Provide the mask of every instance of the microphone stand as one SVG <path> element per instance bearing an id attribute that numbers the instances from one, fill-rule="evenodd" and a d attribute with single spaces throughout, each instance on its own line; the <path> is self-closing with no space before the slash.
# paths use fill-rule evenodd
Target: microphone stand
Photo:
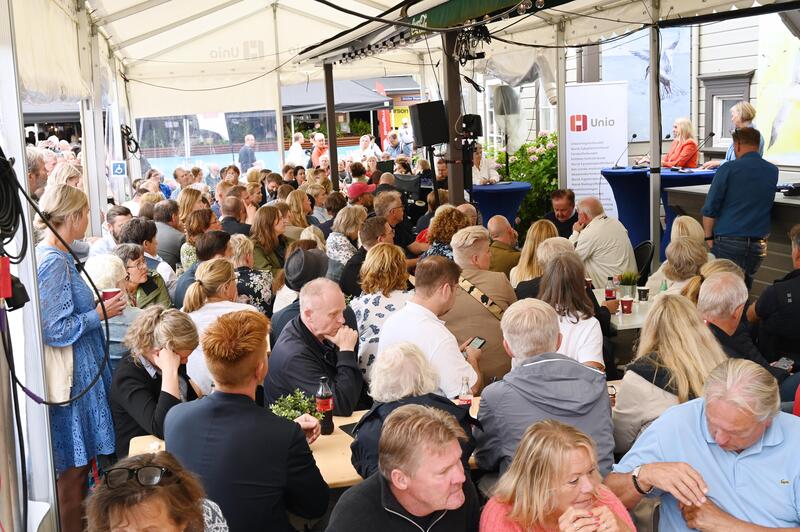
<path id="1" fill-rule="evenodd" d="M 692 157 L 699 152 L 702 147 L 712 138 L 715 136 L 715 132 L 711 131 L 707 136 L 698 146 L 694 152 L 692 153 Z M 685 169 L 681 167 L 673 167 L 673 171 L 691 172 L 694 170 L 689 169 Z"/>
<path id="2" fill-rule="evenodd" d="M 618 165 L 619 161 L 628 149 L 627 142 L 626 145 L 624 149 L 617 159 L 612 167 L 612 169 L 621 169 L 626 167 L 624 166 L 620 166 Z M 633 140 L 637 138 L 637 134 L 635 132 L 631 137 L 628 143 L 633 141 Z"/>

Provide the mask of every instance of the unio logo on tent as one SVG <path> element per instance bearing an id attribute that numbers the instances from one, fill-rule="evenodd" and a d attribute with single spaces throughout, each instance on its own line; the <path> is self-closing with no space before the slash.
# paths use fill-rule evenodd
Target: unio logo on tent
<path id="1" fill-rule="evenodd" d="M 579 115 L 570 115 L 570 131 L 575 132 L 582 132 L 587 130 L 591 127 L 613 127 L 616 120 L 608 118 L 593 118 L 589 119 L 587 115 L 583 114 Z"/>

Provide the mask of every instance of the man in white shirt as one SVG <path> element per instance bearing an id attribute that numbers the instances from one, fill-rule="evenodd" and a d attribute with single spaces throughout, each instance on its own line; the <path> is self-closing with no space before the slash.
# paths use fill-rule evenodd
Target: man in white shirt
<path id="1" fill-rule="evenodd" d="M 410 146 L 413 145 L 415 139 L 414 138 L 413 130 L 409 124 L 409 118 L 403 118 L 401 127 L 398 130 L 399 137 L 401 142 Z"/>
<path id="2" fill-rule="evenodd" d="M 110 207 L 105 216 L 107 221 L 104 225 L 103 237 L 92 244 L 88 256 L 92 256 L 112 253 L 119 242 L 120 233 L 124 225 L 130 221 L 132 217 L 132 213 L 127 207 L 115 205 Z"/>
<path id="3" fill-rule="evenodd" d="M 483 157 L 483 148 L 481 144 L 476 142 L 474 147 L 473 158 L 473 185 L 482 185 L 496 183 L 501 179 L 496 169 L 496 162 L 491 159 Z"/>
<path id="4" fill-rule="evenodd" d="M 460 267 L 448 259 L 440 256 L 431 256 L 420 261 L 417 265 L 415 275 L 415 294 L 404 307 L 389 317 L 381 330 L 377 356 L 388 346 L 401 342 L 413 342 L 424 352 L 439 374 L 439 394 L 451 398 L 458 396 L 465 377 L 473 393 L 477 394 L 482 388 L 482 381 L 478 363 L 482 351 L 467 346 L 472 339 L 459 346 L 455 337 L 440 318 L 454 306 L 459 285 Z"/>
<path id="5" fill-rule="evenodd" d="M 293 142 L 289 149 L 287 158 L 286 159 L 287 164 L 291 164 L 294 166 L 305 166 L 307 161 L 305 152 L 302 146 L 304 139 L 303 133 L 298 132 L 293 135 Z"/>
<path id="6" fill-rule="evenodd" d="M 595 287 L 602 287 L 606 285 L 607 279 L 625 272 L 638 272 L 633 249 L 626 229 L 619 220 L 607 216 L 599 199 L 595 197 L 586 197 L 579 201 L 577 207 L 579 215 L 578 221 L 573 225 L 573 232 L 569 239 L 575 246 L 575 250 L 585 265 L 587 274 L 593 281 Z"/>

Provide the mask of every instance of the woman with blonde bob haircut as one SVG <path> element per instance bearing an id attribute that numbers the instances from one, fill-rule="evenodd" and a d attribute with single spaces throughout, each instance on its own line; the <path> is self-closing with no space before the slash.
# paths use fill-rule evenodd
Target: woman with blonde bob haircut
<path id="1" fill-rule="evenodd" d="M 628 366 L 617 394 L 616 404 L 612 410 L 616 448 L 617 453 L 627 452 L 641 432 L 666 409 L 698 397 L 702 394 L 704 381 L 713 369 L 727 358 L 712 333 L 702 320 L 697 310 L 688 299 L 676 294 L 666 294 L 655 300 L 647 314 L 642 328 L 635 360 Z"/>
<path id="2" fill-rule="evenodd" d="M 70 162 L 62 161 L 55 166 L 48 176 L 47 182 L 47 186 L 52 186 L 58 184 L 65 184 L 75 188 L 82 189 L 83 174 L 81 168 Z"/>
<path id="3" fill-rule="evenodd" d="M 326 253 L 329 259 L 328 277 L 337 282 L 341 275 L 342 270 L 347 261 L 357 253 L 358 235 L 362 225 L 367 217 L 367 210 L 361 205 L 351 205 L 340 210 L 337 214 L 332 225 L 332 230 L 326 241 Z"/>
<path id="4" fill-rule="evenodd" d="M 192 212 L 206 208 L 202 198 L 202 192 L 194 188 L 188 187 L 181 190 L 178 196 L 178 205 L 179 209 L 178 216 L 181 225 L 185 227 L 188 217 Z"/>
<path id="5" fill-rule="evenodd" d="M 301 230 L 311 225 L 307 217 L 312 211 L 311 203 L 305 191 L 299 190 L 294 190 L 288 196 L 286 202 L 289 207 L 289 227 L 295 229 L 297 233 L 296 238 L 290 234 L 290 238 L 298 239 Z"/>
<path id="6" fill-rule="evenodd" d="M 198 334 L 202 337 L 204 331 L 221 316 L 230 312 L 249 310 L 254 312 L 258 312 L 254 306 L 238 302 L 237 278 L 233 266 L 228 260 L 221 258 L 215 258 L 201 263 L 195 273 L 195 281 L 188 289 L 185 296 L 183 311 L 188 313 L 198 330 Z M 212 380 L 202 350 L 202 346 L 198 346 L 195 350 L 187 365 L 187 372 L 189 376 L 198 386 L 203 395 L 207 395 L 211 390 Z"/>
<path id="7" fill-rule="evenodd" d="M 360 271 L 362 293 L 351 301 L 350 305 L 355 314 L 358 325 L 359 341 L 358 363 L 368 383 L 371 375 L 370 368 L 376 355 L 381 328 L 388 318 L 395 312 L 403 308 L 415 292 L 407 290 L 408 273 L 406 268 L 405 255 L 400 247 L 387 243 L 379 243 L 369 249 Z"/>
<path id="8" fill-rule="evenodd" d="M 542 263 L 537 257 L 537 251 L 540 245 L 547 239 L 559 236 L 556 226 L 548 220 L 542 219 L 532 224 L 528 229 L 518 265 L 512 268 L 510 272 L 510 282 L 515 289 L 520 282 L 533 279 L 542 276 L 544 271 Z"/>
<path id="9" fill-rule="evenodd" d="M 364 479 L 378 470 L 378 445 L 384 421 L 396 409 L 404 405 L 412 404 L 433 407 L 453 415 L 469 437 L 468 441 L 462 444 L 462 460 L 466 468 L 474 447 L 472 431 L 475 421 L 470 415 L 467 409 L 457 406 L 447 398 L 439 395 L 438 385 L 439 377 L 436 370 L 420 348 L 408 341 L 389 346 L 381 352 L 372 368 L 372 379 L 370 385 L 370 394 L 375 402 L 371 410 L 365 414 L 354 430 L 355 439 L 351 445 L 352 456 L 351 460 L 354 467 Z"/>
<path id="10" fill-rule="evenodd" d="M 232 251 L 231 259 L 235 269 L 237 280 L 237 301 L 243 303 L 252 305 L 269 318 L 272 314 L 272 291 L 273 279 L 270 272 L 253 269 L 254 259 L 253 255 L 254 247 L 253 241 L 241 234 L 233 234 L 230 240 Z"/>
<path id="11" fill-rule="evenodd" d="M 707 278 L 716 273 L 732 273 L 744 280 L 745 276 L 743 270 L 735 263 L 729 259 L 722 258 L 710 260 L 701 267 L 699 273 L 688 280 L 682 289 L 680 293 L 696 305 L 702 284 Z"/>
<path id="12" fill-rule="evenodd" d="M 527 429 L 518 447 L 511 465 L 495 486 L 494 495 L 485 506 L 481 516 L 480 532 L 542 532 L 556 530 L 564 532 L 585 529 L 616 532 L 635 531 L 633 523 L 622 502 L 602 482 L 598 469 L 595 446 L 591 438 L 572 426 L 555 420 L 546 420 L 535 423 Z"/>
<path id="13" fill-rule="evenodd" d="M 175 405 L 198 397 L 185 373 L 185 365 L 190 355 L 199 343 L 197 329 L 188 315 L 176 309 L 166 309 L 158 304 L 144 310 L 131 324 L 125 337 L 125 343 L 130 349 L 130 355 L 121 361 L 114 373 L 111 389 L 110 403 L 116 431 L 116 455 L 121 458 L 127 456 L 130 440 L 137 436 L 153 435 L 159 438 L 164 438 L 164 423 L 168 411 Z"/>
<path id="14" fill-rule="evenodd" d="M 702 243 L 689 236 L 683 236 L 673 239 L 667 247 L 665 253 L 667 259 L 660 269 L 648 279 L 646 286 L 650 289 L 651 293 L 658 294 L 661 287 L 666 283 L 666 293 L 680 293 L 689 280 L 694 276 L 698 274 L 701 268 L 708 260 L 707 247 Z"/>

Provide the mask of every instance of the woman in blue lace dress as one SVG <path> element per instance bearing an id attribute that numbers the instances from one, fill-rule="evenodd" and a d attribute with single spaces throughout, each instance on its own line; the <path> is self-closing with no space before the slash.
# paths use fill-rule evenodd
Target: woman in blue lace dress
<path id="1" fill-rule="evenodd" d="M 101 321 L 102 309 L 95 302 L 93 294 L 79 275 L 71 256 L 56 235 L 45 224 L 38 215 L 35 222 L 38 229 L 44 230 L 44 239 L 36 249 L 43 341 L 47 345 L 55 347 L 73 346 L 72 397 L 86 388 L 100 368 L 104 354 L 104 340 Z M 49 408 L 50 426 L 57 483 L 61 530 L 67 532 L 83 530 L 83 501 L 87 494 L 87 484 L 90 461 L 99 455 L 114 454 L 114 427 L 108 399 L 111 385 L 111 369 L 107 366 L 96 384 L 80 399 L 66 406 L 54 406 Z M 88 223 L 88 199 L 80 189 L 61 184 L 48 187 L 40 202 L 40 210 L 65 242 L 71 242 L 84 236 Z M 121 292 L 105 302 L 109 318 L 120 314 L 126 305 Z"/>

